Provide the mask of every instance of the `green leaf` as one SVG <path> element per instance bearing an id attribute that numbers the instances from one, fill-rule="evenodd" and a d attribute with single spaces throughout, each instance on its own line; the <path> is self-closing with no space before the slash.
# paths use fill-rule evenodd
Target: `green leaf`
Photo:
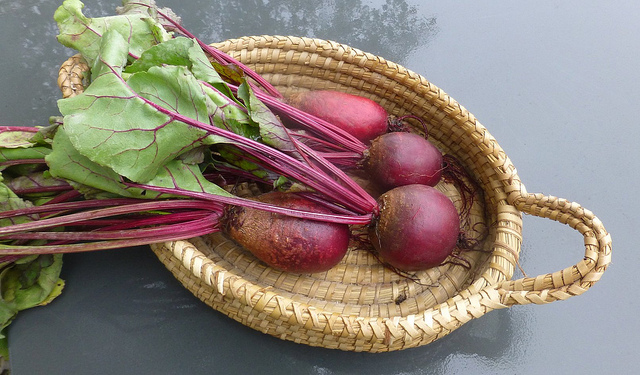
<path id="1" fill-rule="evenodd" d="M 192 44 L 188 50 L 189 59 L 192 63 L 191 70 L 196 78 L 212 85 L 229 97 L 235 99 L 235 98 L 218 72 L 214 67 L 196 40 L 192 39 Z"/>
<path id="2" fill-rule="evenodd" d="M 196 40 L 185 38 L 176 38 L 153 46 L 146 51 L 135 61 L 124 70 L 128 73 L 135 73 L 149 71 L 153 68 L 169 65 L 187 67 L 197 80 L 209 83 L 212 87 L 204 85 L 202 88 L 209 98 L 206 102 L 211 124 L 255 140 L 260 139 L 260 131 L 256 122 L 252 120 L 243 104 L 236 99 L 232 92 L 210 62 Z"/>
<path id="3" fill-rule="evenodd" d="M 41 159 L 51 152 L 50 148 L 42 146 L 36 146 L 38 147 L 22 148 L 16 148 L 0 149 L 0 162 L 15 160 L 34 159 Z"/>
<path id="4" fill-rule="evenodd" d="M 144 98 L 175 113 L 181 114 L 202 123 L 209 123 L 209 114 L 207 106 L 207 97 L 197 80 L 186 67 L 180 66 L 166 66 L 162 67 L 151 67 L 148 71 L 137 73 L 132 75 L 127 82 L 131 90 L 135 91 L 139 96 Z"/>
<path id="5" fill-rule="evenodd" d="M 199 147 L 201 148 L 196 148 L 184 153 L 180 155 L 178 159 L 182 161 L 186 164 L 193 165 L 199 165 L 205 162 L 205 159 L 207 159 L 207 154 L 211 154 L 206 147 Z"/>
<path id="6" fill-rule="evenodd" d="M 163 167 L 156 176 L 156 177 L 147 183 L 147 185 L 197 192 L 213 194 L 223 196 L 234 196 L 222 188 L 206 179 L 197 165 L 188 164 L 181 160 L 173 160 Z"/>
<path id="7" fill-rule="evenodd" d="M 43 306 L 47 305 L 53 301 L 56 298 L 61 295 L 62 291 L 63 290 L 65 285 L 65 281 L 61 279 L 58 279 L 55 284 L 51 290 L 51 291 L 43 301 L 38 304 L 38 306 Z"/>
<path id="8" fill-rule="evenodd" d="M 134 194 L 121 182 L 121 176 L 109 168 L 98 164 L 92 161 L 78 152 L 73 146 L 68 137 L 64 128 L 60 127 L 57 131 L 53 141 L 53 150 L 45 159 L 49 167 L 50 174 L 54 177 L 72 181 L 76 183 L 75 187 L 87 196 L 93 196 L 101 192 L 107 192 L 121 196 L 130 197 Z M 97 189 L 94 192 L 86 187 Z"/>
<path id="9" fill-rule="evenodd" d="M 88 18 L 82 12 L 84 5 L 80 0 L 65 0 L 54 14 L 54 19 L 57 23 L 60 31 L 57 39 L 61 44 L 79 51 L 88 62 L 91 67 L 96 60 L 100 49 L 101 39 L 108 30 L 116 30 L 130 42 L 127 51 L 136 56 L 160 41 L 171 39 L 171 35 L 167 34 L 151 13 L 138 12 L 124 13 L 119 15 L 97 18 Z"/>
<path id="10" fill-rule="evenodd" d="M 49 118 L 50 125 L 43 127 L 39 128 L 38 132 L 34 134 L 31 140 L 34 144 L 50 147 L 53 138 L 58 127 L 62 124 L 63 118 L 62 116 L 53 116 Z"/>
<path id="11" fill-rule="evenodd" d="M 148 71 L 152 67 L 158 67 L 164 65 L 184 66 L 190 68 L 193 64 L 189 56 L 189 50 L 193 45 L 193 41 L 189 39 L 181 37 L 166 41 L 151 47 L 142 53 L 139 58 L 130 64 L 126 69 L 126 73 L 132 73 Z"/>
<path id="12" fill-rule="evenodd" d="M 125 73 L 133 73 L 147 71 L 152 67 L 158 67 L 166 65 L 183 66 L 188 68 L 198 80 L 205 82 L 213 86 L 219 91 L 226 96 L 226 100 L 237 101 L 231 91 L 207 57 L 195 39 L 191 39 L 179 37 L 174 39 L 163 42 L 151 47 L 125 69 Z"/>
<path id="13" fill-rule="evenodd" d="M 11 322 L 19 311 L 30 308 L 51 300 L 60 294 L 61 284 L 59 277 L 62 264 L 62 255 L 42 255 L 23 257 L 9 263 L 5 262 L 0 265 L 0 339 L 4 338 L 2 332 Z M 0 174 L 0 211 L 5 211 L 31 207 L 31 203 L 20 198 L 3 183 L 2 174 Z M 32 221 L 34 218 L 25 215 L 21 216 L 0 219 L 0 226 L 5 226 Z"/>
<path id="14" fill-rule="evenodd" d="M 134 73 L 126 83 L 121 75 L 123 63 L 126 56 L 126 42 L 120 34 L 108 32 L 104 35 L 99 63 L 94 68 L 97 72 L 97 77 L 81 95 L 59 101 L 58 106 L 64 117 L 64 127 L 73 146 L 83 155 L 99 165 L 105 166 L 133 181 L 143 183 L 153 178 L 162 166 L 190 149 L 220 141 L 217 137 L 208 136 L 206 132 L 184 123 L 174 117 L 175 113 L 209 124 L 207 97 L 198 82 L 186 68 L 177 66 L 151 67 L 149 71 Z"/>
<path id="15" fill-rule="evenodd" d="M 10 324 L 17 314 L 19 310 L 15 306 L 14 304 L 6 302 L 0 299 L 0 339 L 4 339 L 5 335 L 3 334 L 4 328 Z"/>
<path id="16" fill-rule="evenodd" d="M 60 293 L 63 283 L 59 277 L 62 265 L 62 254 L 52 255 L 48 254 L 24 258 L 5 266 L 0 275 L 0 329 L 4 329 L 13 319 L 19 311 L 48 303 Z"/>
<path id="17" fill-rule="evenodd" d="M 291 152 L 297 150 L 286 131 L 283 124 L 275 114 L 262 102 L 257 98 L 248 84 L 245 82 L 238 87 L 238 97 L 242 99 L 245 105 L 249 110 L 249 115 L 253 121 L 257 123 L 259 127 L 261 136 L 264 143 L 285 152 Z"/>
<path id="18" fill-rule="evenodd" d="M 187 67 L 194 75 L 198 79 L 214 85 L 224 82 L 218 73 L 213 67 L 196 40 L 183 37 L 179 37 L 163 42 L 151 47 L 142 53 L 138 59 L 131 63 L 125 70 L 128 73 L 147 71 L 152 67 L 157 66 L 170 65 Z"/>
<path id="19" fill-rule="evenodd" d="M 122 182 L 119 174 L 108 168 L 97 164 L 80 154 L 73 146 L 66 135 L 65 129 L 60 127 L 54 138 L 53 151 L 47 158 L 47 162 L 50 166 L 50 172 L 53 176 L 66 179 L 81 184 L 75 188 L 80 191 L 87 197 L 106 192 L 126 197 L 149 198 L 156 198 L 158 193 L 151 191 L 145 191 L 141 189 L 128 187 Z M 198 162 L 203 159 L 202 150 L 194 149 L 189 152 L 182 154 L 181 158 L 170 161 L 159 169 L 153 178 L 145 183 L 148 185 L 171 188 L 229 196 L 229 194 L 220 187 L 206 180 L 199 168 Z"/>
<path id="20" fill-rule="evenodd" d="M 172 24 L 163 17 L 158 17 L 158 12 L 161 11 L 163 15 L 179 23 L 181 22 L 181 18 L 174 13 L 170 8 L 158 8 L 154 0 L 122 0 L 122 6 L 116 8 L 116 13 L 121 15 L 124 14 L 139 14 L 151 15 L 154 20 L 166 30 L 174 30 L 175 28 Z"/>
<path id="21" fill-rule="evenodd" d="M 226 95 L 214 88 L 203 86 L 204 91 L 208 97 L 206 101 L 210 115 L 210 120 L 213 125 L 250 139 L 257 141 L 261 141 L 261 133 L 257 123 L 249 116 L 248 111 L 242 104 L 238 103 L 234 100 L 230 100 Z"/>
<path id="22" fill-rule="evenodd" d="M 27 148 L 0 148 L 0 163 L 11 161 L 15 161 L 33 159 L 42 159 L 52 151 L 49 147 L 39 146 Z M 8 167 L 7 166 L 0 165 L 0 172 Z"/>

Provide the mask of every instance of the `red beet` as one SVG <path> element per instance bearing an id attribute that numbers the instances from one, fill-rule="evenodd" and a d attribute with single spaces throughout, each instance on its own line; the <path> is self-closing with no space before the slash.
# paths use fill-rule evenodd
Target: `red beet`
<path id="1" fill-rule="evenodd" d="M 387 122 L 388 114 L 384 108 L 374 101 L 361 96 L 330 90 L 313 90 L 309 91 L 296 93 L 288 97 L 288 103 L 292 106 L 326 121 L 346 131 L 367 145 L 371 140 L 387 132 Z"/>
<path id="2" fill-rule="evenodd" d="M 310 273 L 326 271 L 338 264 L 347 252 L 350 232 L 348 225 L 331 223 L 293 217 L 257 209 L 237 206 L 232 206 L 226 213 L 222 221 L 222 228 L 233 239 L 269 266 L 280 270 L 297 273 Z M 325 213 L 331 213 L 328 209 L 314 202 L 294 194 L 278 192 L 271 192 L 258 197 L 257 200 L 287 208 Z"/>
<path id="3" fill-rule="evenodd" d="M 374 183 L 386 190 L 399 186 L 413 184 L 420 184 L 435 186 L 441 179 L 443 164 L 442 153 L 430 142 L 417 134 L 404 132 L 394 132 L 385 134 L 375 139 L 371 144 L 364 162 L 364 168 Z"/>
<path id="4" fill-rule="evenodd" d="M 383 194 L 378 200 L 380 207 L 380 214 L 375 223 L 370 229 L 369 233 L 371 241 L 379 257 L 385 263 L 402 271 L 414 271 L 426 269 L 440 265 L 452 252 L 456 245 L 460 229 L 459 217 L 455 207 L 448 197 L 433 187 L 415 184 L 395 188 Z"/>
<path id="5" fill-rule="evenodd" d="M 272 108 L 281 115 L 284 122 L 293 129 L 297 140 L 317 152 L 336 166 L 347 170 L 363 168 L 380 190 L 388 190 L 397 186 L 417 183 L 434 186 L 440 181 L 443 167 L 443 158 L 441 152 L 430 142 L 421 136 L 409 132 L 410 127 L 403 122 L 406 117 L 422 122 L 419 117 L 407 115 L 390 121 L 387 111 L 377 103 L 367 98 L 331 90 L 318 90 L 297 93 L 290 96 L 287 104 L 264 95 L 259 96 Z"/>

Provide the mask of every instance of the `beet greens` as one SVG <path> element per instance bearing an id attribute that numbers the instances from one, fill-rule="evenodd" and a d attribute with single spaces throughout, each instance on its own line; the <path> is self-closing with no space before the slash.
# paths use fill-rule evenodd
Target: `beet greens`
<path id="1" fill-rule="evenodd" d="M 376 206 L 376 201 L 339 169 L 293 138 L 267 106 L 256 96 L 252 87 L 240 76 L 240 85 L 229 87 L 209 61 L 198 41 L 161 31 L 161 24 L 142 9 L 155 10 L 153 3 L 125 2 L 120 15 L 103 19 L 89 19 L 82 15 L 80 1 L 66 0 L 55 15 L 61 30 L 59 41 L 81 52 L 91 66 L 91 80 L 84 93 L 58 102 L 63 121 L 34 134 L 29 130 L 6 127 L 2 133 L 5 137 L 21 136 L 21 154 L 8 157 L 4 165 L 37 165 L 30 190 L 20 189 L 19 177 L 12 179 L 8 185 L 24 194 L 76 191 L 83 195 L 70 214 L 63 201 L 14 209 L 6 207 L 3 217 L 15 224 L 0 229 L 0 237 L 14 242 L 0 244 L 4 254 L 25 254 L 29 252 L 58 252 L 92 250 L 191 237 L 215 230 L 215 221 L 224 205 L 239 205 L 307 219 L 348 224 L 369 224 Z M 220 176 L 219 170 L 237 175 L 249 174 L 280 189 L 294 189 L 332 209 L 333 213 L 301 211 L 238 197 L 225 190 L 208 176 Z M 181 231 L 164 231 L 175 235 L 157 237 L 161 230 L 141 230 L 86 232 L 108 219 L 117 227 L 133 228 L 151 223 L 169 225 L 171 229 L 186 223 Z M 120 210 L 106 206 L 93 206 L 94 199 L 105 205 L 118 197 L 128 198 Z M 8 141 L 2 145 L 4 154 L 15 154 L 17 145 Z M 187 217 L 183 211 L 193 208 L 194 202 L 198 202 L 199 216 Z M 133 214 L 153 216 L 153 221 L 120 217 Z M 48 240 L 48 244 L 35 247 L 26 240 Z M 26 223 L 14 222 L 20 217 L 34 218 Z M 64 233 L 49 232 L 53 228 L 64 228 Z M 138 202 L 151 199 L 154 203 Z"/>
<path id="2" fill-rule="evenodd" d="M 241 225 L 229 218 L 230 207 L 240 212 L 259 210 L 262 216 L 303 219 L 303 228 L 310 222 L 328 224 L 341 241 L 327 267 L 336 263 L 348 244 L 349 225 L 367 225 L 379 244 L 395 241 L 397 224 L 378 226 L 384 201 L 377 201 L 341 169 L 362 165 L 370 146 L 334 124 L 289 105 L 275 88 L 247 67 L 194 37 L 171 10 L 157 8 L 152 0 L 125 1 L 115 17 L 87 18 L 82 13 L 83 4 L 77 0 L 65 0 L 54 16 L 60 29 L 59 42 L 80 52 L 91 67 L 89 83 L 83 93 L 57 102 L 61 117 L 41 129 L 0 126 L 0 259 L 12 263 L 21 256 L 89 251 L 186 239 L 230 228 L 242 233 Z M 249 199 L 238 196 L 228 186 L 249 181 L 256 182 L 267 191 L 286 192 L 305 202 L 298 207 L 280 200 Z M 444 257 L 455 246 L 457 217 L 449 211 L 447 248 L 441 250 Z M 432 209 L 428 202 L 398 202 L 408 216 Z M 431 240 L 418 231 L 411 234 L 413 251 Z M 292 129 L 283 125 L 281 117 L 295 124 Z M 402 200 L 406 193 L 394 198 L 392 193 L 385 200 Z M 256 224 L 253 233 L 265 232 Z M 439 230 L 437 221 L 432 231 Z"/>

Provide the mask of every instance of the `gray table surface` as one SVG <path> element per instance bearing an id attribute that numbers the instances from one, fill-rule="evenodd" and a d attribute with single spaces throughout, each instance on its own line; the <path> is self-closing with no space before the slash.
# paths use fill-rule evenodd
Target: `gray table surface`
<path id="1" fill-rule="evenodd" d="M 289 374 L 447 374 L 634 373 L 639 365 L 637 268 L 640 258 L 634 238 L 638 231 L 640 206 L 633 186 L 640 186 L 639 169 L 640 50 L 639 1 L 470 1 L 368 0 L 269 0 L 159 0 L 183 16 L 185 26 L 203 39 L 212 42 L 245 35 L 268 34 L 309 36 L 335 40 L 380 55 L 421 74 L 465 106 L 485 125 L 510 157 L 529 192 L 540 192 L 573 200 L 592 210 L 603 222 L 613 237 L 613 262 L 600 282 L 583 295 L 546 305 L 528 305 L 492 312 L 428 346 L 397 352 L 378 354 L 339 352 L 282 341 L 244 327 L 201 303 L 178 283 L 146 247 L 66 256 L 63 276 L 68 284 L 62 295 L 50 305 L 22 312 L 8 330 L 13 374 Z M 59 97 L 55 81 L 59 64 L 73 52 L 56 43 L 52 14 L 61 1 L 36 0 L 0 1 L 0 125 L 38 125 L 57 112 L 55 100 Z M 547 220 L 525 216 L 522 265 L 529 275 L 551 273 L 574 264 L 584 256 L 582 237 L 570 228 Z M 86 12 L 93 16 L 112 14 L 119 0 L 86 0 Z"/>

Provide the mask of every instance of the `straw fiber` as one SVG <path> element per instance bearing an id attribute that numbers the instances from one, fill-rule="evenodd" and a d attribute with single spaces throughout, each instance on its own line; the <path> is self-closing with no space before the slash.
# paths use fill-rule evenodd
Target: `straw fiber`
<path id="1" fill-rule="evenodd" d="M 418 273 L 411 279 L 382 266 L 363 244 L 354 242 L 342 262 L 327 272 L 301 275 L 277 271 L 268 267 L 220 233 L 184 241 L 155 244 L 151 246 L 160 260 L 186 288 L 208 305 L 247 326 L 279 338 L 309 345 L 351 351 L 385 352 L 425 345 L 446 335 L 467 322 L 491 311 L 519 304 L 541 304 L 565 299 L 583 293 L 599 280 L 611 259 L 611 238 L 594 214 L 575 203 L 555 197 L 528 193 L 508 157 L 484 126 L 461 105 L 423 77 L 383 58 L 331 41 L 286 36 L 255 36 L 229 40 L 213 45 L 254 69 L 285 94 L 300 90 L 335 89 L 372 98 L 397 117 L 409 114 L 422 118 L 428 125 L 430 139 L 445 153 L 457 157 L 480 187 L 465 230 L 481 244 L 478 249 L 463 252 L 439 267 Z M 563 270 L 537 276 L 511 280 L 517 266 L 522 240 L 522 213 L 543 217 L 571 226 L 584 236 L 585 256 L 574 265 Z M 59 83 L 66 97 L 82 91 L 85 68 L 81 60 L 72 58 L 62 66 Z M 454 185 L 442 182 L 437 186 L 460 207 L 461 199 Z M 244 194 L 252 194 L 249 185 L 244 187 Z M 423 128 L 415 123 L 415 132 Z"/>

